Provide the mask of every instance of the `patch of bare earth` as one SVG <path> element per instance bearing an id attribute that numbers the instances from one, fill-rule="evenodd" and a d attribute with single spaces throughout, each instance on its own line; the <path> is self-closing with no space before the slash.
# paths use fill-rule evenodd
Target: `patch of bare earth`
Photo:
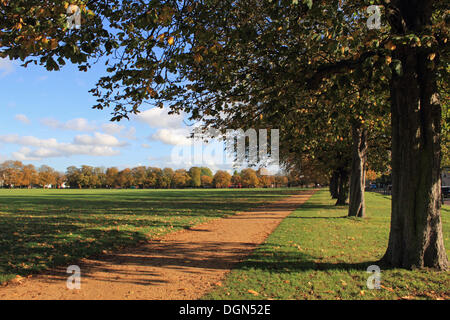
<path id="1" fill-rule="evenodd" d="M 302 204 L 312 195 L 314 191 L 306 191 L 297 195 L 245 212 L 238 213 L 231 217 L 214 220 L 187 230 L 171 233 L 157 240 L 153 240 L 138 247 L 104 255 L 96 259 L 91 258 L 79 261 L 82 279 L 80 290 L 69 290 L 66 285 L 68 275 L 65 269 L 55 270 L 45 274 L 12 283 L 0 288 L 0 300 L 36 299 L 41 300 L 165 300 L 198 299 L 219 283 L 235 264 L 243 260 L 274 231 L 281 221 Z"/>

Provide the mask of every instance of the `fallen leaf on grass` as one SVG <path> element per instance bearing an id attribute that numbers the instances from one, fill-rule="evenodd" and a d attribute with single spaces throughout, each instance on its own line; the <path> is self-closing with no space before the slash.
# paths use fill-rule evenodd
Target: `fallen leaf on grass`
<path id="1" fill-rule="evenodd" d="M 259 293 L 255 291 L 250 289 L 249 291 L 248 289 L 248 293 L 250 293 L 254 295 L 255 296 L 259 296 Z"/>
<path id="2" fill-rule="evenodd" d="M 12 282 L 17 283 L 22 283 L 24 280 L 24 278 L 19 275 L 17 275 L 12 281 Z"/>
<path id="3" fill-rule="evenodd" d="M 389 287 L 386 287 L 382 285 L 381 284 L 381 288 L 382 288 L 391 292 L 395 292 L 393 291 L 395 290 Z"/>

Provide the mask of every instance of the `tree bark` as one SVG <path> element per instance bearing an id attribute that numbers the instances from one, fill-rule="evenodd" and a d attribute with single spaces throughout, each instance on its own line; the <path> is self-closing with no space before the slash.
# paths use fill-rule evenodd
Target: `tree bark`
<path id="1" fill-rule="evenodd" d="M 365 199 L 364 195 L 365 181 L 365 168 L 367 148 L 367 129 L 362 127 L 359 125 L 352 125 L 352 132 L 353 141 L 352 148 L 352 163 L 350 179 L 350 184 L 349 207 L 348 216 L 365 217 Z"/>
<path id="2" fill-rule="evenodd" d="M 347 204 L 348 192 L 348 188 L 349 176 L 348 171 L 346 168 L 342 168 L 338 170 L 339 175 L 338 182 L 338 189 L 336 206 L 341 205 L 345 205 Z"/>
<path id="3" fill-rule="evenodd" d="M 381 262 L 391 267 L 410 268 L 430 267 L 445 270 L 449 266 L 443 240 L 440 207 L 440 200 L 441 120 L 441 108 L 437 90 L 436 66 L 439 58 L 436 51 L 426 46 L 416 47 L 409 45 L 399 45 L 394 52 L 393 58 L 400 60 L 402 64 L 402 70 L 400 74 L 394 72 L 391 82 L 392 142 L 392 216 L 388 248 Z M 431 24 L 431 1 L 410 1 L 400 0 L 394 2 L 406 21 L 405 25 L 417 32 L 424 30 L 424 26 Z M 433 62 L 429 59 L 431 53 L 437 54 Z"/>
<path id="4" fill-rule="evenodd" d="M 330 179 L 330 192 L 332 199 L 337 199 L 338 197 L 338 186 L 339 174 L 337 171 L 333 171 L 332 175 Z"/>

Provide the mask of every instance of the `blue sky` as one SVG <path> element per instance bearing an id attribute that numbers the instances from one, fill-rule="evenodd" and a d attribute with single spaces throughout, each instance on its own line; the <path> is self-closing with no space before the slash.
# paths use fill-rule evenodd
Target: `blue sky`
<path id="1" fill-rule="evenodd" d="M 6 160 L 16 160 L 39 167 L 45 164 L 63 172 L 70 166 L 89 165 L 99 167 L 116 167 L 120 169 L 141 166 L 170 167 L 175 169 L 196 166 L 208 166 L 214 171 L 219 169 L 231 171 L 235 169 L 230 160 L 224 153 L 224 143 L 214 142 L 200 148 L 200 160 L 192 151 L 199 150 L 197 143 L 187 138 L 193 128 L 186 126 L 187 115 L 168 115 L 168 110 L 145 106 L 140 109 L 141 113 L 121 122 L 110 122 L 110 110 L 96 110 L 91 107 L 96 104 L 95 98 L 88 92 L 105 73 L 105 65 L 101 61 L 86 72 L 80 72 L 77 67 L 69 63 L 58 72 L 49 72 L 42 67 L 29 64 L 27 68 L 20 67 L 20 62 L 0 58 L 0 107 L 1 115 L 0 138 L 0 163 Z"/>
<path id="2" fill-rule="evenodd" d="M 0 104 L 2 119 L 0 129 L 0 162 L 7 160 L 17 160 L 37 166 L 47 164 L 62 172 L 70 165 L 80 166 L 83 164 L 108 167 L 116 166 L 120 168 L 142 165 L 159 167 L 188 168 L 192 163 L 171 163 L 171 155 L 175 147 L 189 144 L 187 137 L 189 130 L 184 123 L 185 116 L 169 116 L 166 110 L 143 108 L 140 115 L 131 119 L 113 123 L 109 121 L 111 116 L 109 110 L 94 110 L 95 99 L 88 91 L 92 88 L 103 73 L 102 64 L 96 66 L 87 72 L 79 72 L 76 66 L 68 65 L 58 72 L 48 72 L 44 68 L 30 64 L 27 68 L 21 67 L 19 62 L 0 59 Z"/>
<path id="3" fill-rule="evenodd" d="M 168 110 L 146 106 L 140 108 L 141 114 L 119 122 L 110 122 L 111 110 L 96 110 L 91 107 L 97 102 L 89 92 L 104 73 L 104 64 L 99 63 L 87 72 L 80 72 L 76 66 L 68 64 L 58 72 L 49 72 L 42 67 L 29 64 L 27 68 L 21 67 L 19 62 L 0 58 L 0 108 L 1 112 L 0 141 L 0 163 L 7 160 L 17 160 L 38 167 L 45 164 L 63 172 L 70 166 L 90 165 L 98 167 L 117 167 L 121 169 L 139 166 L 170 167 L 174 169 L 183 168 L 188 169 L 193 166 L 206 166 L 215 171 L 219 169 L 231 172 L 235 169 L 243 169 L 234 167 L 231 158 L 224 153 L 224 143 L 216 141 L 199 147 L 197 143 L 188 138 L 193 127 L 187 127 L 187 115 L 168 115 Z M 268 170 L 275 172 L 279 169 L 276 166 Z M 194 150 L 201 151 L 194 154 Z"/>

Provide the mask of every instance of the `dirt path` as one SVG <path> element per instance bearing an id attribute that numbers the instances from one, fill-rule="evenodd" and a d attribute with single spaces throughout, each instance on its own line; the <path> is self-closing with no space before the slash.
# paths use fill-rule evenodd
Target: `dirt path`
<path id="1" fill-rule="evenodd" d="M 236 263 L 242 260 L 247 256 L 272 233 L 282 220 L 311 196 L 314 192 L 308 191 L 248 212 L 242 212 L 228 218 L 218 219 L 190 229 L 169 234 L 133 249 L 102 256 L 98 259 L 84 259 L 79 262 L 82 279 L 80 290 L 69 290 L 66 286 L 68 275 L 65 269 L 27 279 L 19 284 L 9 284 L 5 287 L 0 287 L 0 300 L 15 299 L 64 300 L 68 299 L 111 300 L 136 299 L 143 300 L 159 300 L 198 299 L 219 283 Z"/>

